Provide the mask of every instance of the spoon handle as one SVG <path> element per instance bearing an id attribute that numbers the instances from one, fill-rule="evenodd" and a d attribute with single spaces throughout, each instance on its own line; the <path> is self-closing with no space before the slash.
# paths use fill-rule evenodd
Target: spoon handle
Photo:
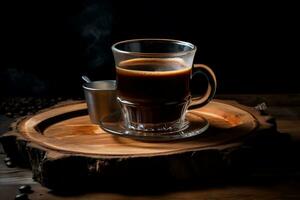
<path id="1" fill-rule="evenodd" d="M 92 82 L 87 76 L 83 75 L 82 78 L 86 83 L 88 83 Z"/>

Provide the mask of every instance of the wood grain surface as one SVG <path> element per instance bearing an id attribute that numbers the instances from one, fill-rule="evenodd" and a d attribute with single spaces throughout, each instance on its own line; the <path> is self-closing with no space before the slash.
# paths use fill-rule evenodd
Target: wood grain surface
<path id="1" fill-rule="evenodd" d="M 259 146 L 254 147 L 258 153 L 254 155 L 247 153 L 241 155 L 246 162 L 244 166 L 239 163 L 238 169 L 243 170 L 247 169 L 246 173 L 240 175 L 241 181 L 236 182 L 231 179 L 221 183 L 202 184 L 199 186 L 186 186 L 182 188 L 165 186 L 161 187 L 159 191 L 152 188 L 151 191 L 146 192 L 139 190 L 133 189 L 129 191 L 123 190 L 123 191 L 99 189 L 98 191 L 73 194 L 60 193 L 56 193 L 30 180 L 32 176 L 30 170 L 19 168 L 7 168 L 1 161 L 0 166 L 0 195 L 1 199 L 14 199 L 18 187 L 23 184 L 30 184 L 35 192 L 29 195 L 29 199 L 50 199 L 54 200 L 65 199 L 118 199 L 122 200 L 129 199 L 223 199 L 300 199 L 299 186 L 299 170 L 300 114 L 300 95 L 292 94 L 294 95 L 225 95 L 220 97 L 227 99 L 235 99 L 244 104 L 254 106 L 265 101 L 268 107 L 267 112 L 276 117 L 277 130 L 284 135 L 289 135 L 294 143 L 283 146 L 279 143 L 274 146 L 270 146 L 269 142 L 258 142 Z M 261 135 L 269 141 L 273 141 L 274 138 L 270 139 L 270 135 Z M 0 160 L 2 161 L 5 157 L 2 153 Z M 5 125 L 2 119 L 1 124 L 7 126 L 9 122 Z M 47 160 L 44 154 L 41 156 Z M 255 164 L 248 166 L 254 162 Z"/>
<path id="2" fill-rule="evenodd" d="M 268 122 L 270 116 L 261 114 L 256 109 L 239 104 L 233 101 L 226 101 L 214 100 L 206 106 L 200 109 L 190 110 L 187 115 L 191 123 L 197 123 L 201 116 L 207 119 L 210 124 L 209 130 L 199 136 L 184 140 L 164 142 L 147 142 L 114 136 L 105 132 L 89 121 L 86 104 L 81 102 L 66 102 L 42 111 L 35 115 L 20 119 L 12 125 L 12 130 L 1 137 L 1 141 L 7 154 L 16 160 L 18 164 L 30 166 L 33 172 L 33 177 L 44 186 L 58 190 L 66 190 L 78 185 L 97 184 L 103 182 L 121 186 L 129 178 L 138 182 L 148 184 L 157 179 L 167 182 L 201 178 L 205 181 L 204 177 L 220 177 L 227 176 L 231 157 L 230 151 L 244 144 L 244 139 L 265 131 L 274 131 L 274 124 Z"/>
<path id="3" fill-rule="evenodd" d="M 187 140 L 183 140 L 168 142 L 145 142 L 122 137 L 118 137 L 105 132 L 97 125 L 91 123 L 88 115 L 83 115 L 84 112 L 75 112 L 77 111 L 86 110 L 86 103 L 81 103 L 61 106 L 46 111 L 31 117 L 20 122 L 17 127 L 17 131 L 27 140 L 33 143 L 49 149 L 56 150 L 61 152 L 100 156 L 149 156 L 175 153 L 225 144 L 232 140 L 245 136 L 260 126 L 267 124 L 260 124 L 252 114 L 244 110 L 234 106 L 228 103 L 214 101 L 204 108 L 192 110 L 187 114 L 190 121 L 196 122 L 202 119 L 197 116 L 203 116 L 209 121 L 210 127 L 208 131 L 198 137 Z M 254 109 L 251 113 L 255 113 Z"/>

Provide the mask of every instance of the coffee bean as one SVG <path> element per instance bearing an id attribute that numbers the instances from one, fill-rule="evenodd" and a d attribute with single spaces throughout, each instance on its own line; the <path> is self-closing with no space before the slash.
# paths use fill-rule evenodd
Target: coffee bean
<path id="1" fill-rule="evenodd" d="M 23 193 L 19 194 L 18 193 L 15 197 L 15 200 L 28 200 L 28 195 Z"/>
<path id="2" fill-rule="evenodd" d="M 10 112 L 7 112 L 6 115 L 8 117 L 12 117 L 14 115 Z"/>
<path id="3" fill-rule="evenodd" d="M 4 109 L 5 112 L 9 110 L 9 106 L 5 106 Z"/>
<path id="4" fill-rule="evenodd" d="M 7 161 L 6 163 L 5 161 L 6 166 L 10 168 L 15 167 L 15 166 L 11 161 Z"/>
<path id="5" fill-rule="evenodd" d="M 10 157 L 6 157 L 5 159 L 4 157 L 4 162 L 12 161 L 11 160 L 11 158 Z"/>
<path id="6" fill-rule="evenodd" d="M 32 192 L 31 187 L 30 185 L 23 185 L 19 187 L 19 191 L 22 193 L 27 193 L 27 194 Z"/>

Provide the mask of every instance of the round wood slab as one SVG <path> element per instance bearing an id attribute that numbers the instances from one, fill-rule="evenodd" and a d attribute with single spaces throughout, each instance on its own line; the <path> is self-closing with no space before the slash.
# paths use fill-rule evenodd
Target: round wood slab
<path id="1" fill-rule="evenodd" d="M 248 134 L 258 126 L 257 121 L 251 114 L 243 110 L 228 104 L 214 101 L 204 108 L 189 111 L 195 122 L 200 114 L 210 122 L 210 130 L 200 136 L 183 141 L 163 142 L 144 142 L 127 138 L 120 137 L 109 134 L 104 131 L 97 125 L 91 123 L 88 115 L 84 112 L 87 108 L 85 103 L 72 104 L 54 108 L 31 117 L 21 122 L 18 126 L 18 131 L 28 140 L 41 146 L 62 152 L 88 155 L 111 156 L 145 156 L 157 154 L 167 154 L 209 147 L 227 143 L 237 138 Z"/>
<path id="2" fill-rule="evenodd" d="M 261 130 L 269 129 L 272 125 L 267 122 L 268 117 L 262 116 L 253 108 L 244 106 L 232 101 L 226 101 L 214 100 L 206 106 L 200 109 L 190 110 L 188 114 L 195 121 L 199 120 L 199 116 L 205 117 L 210 123 L 209 129 L 204 133 L 196 137 L 183 140 L 164 142 L 146 142 L 112 135 L 104 131 L 97 125 L 91 123 L 87 113 L 87 105 L 83 102 L 71 102 L 58 105 L 42 111 L 35 115 L 21 119 L 14 123 L 11 131 L 3 136 L 1 140 L 7 152 L 12 152 L 11 148 L 15 148 L 14 152 L 22 155 L 21 157 L 28 161 L 32 168 L 34 174 L 34 178 L 46 186 L 53 188 L 58 188 L 93 177 L 94 182 L 100 174 L 102 181 L 104 176 L 109 179 L 123 176 L 139 177 L 140 173 L 133 169 L 147 169 L 152 166 L 161 173 L 154 173 L 162 177 L 179 177 L 190 175 L 194 176 L 194 170 L 198 173 L 204 162 L 208 166 L 209 170 L 219 168 L 223 158 L 220 152 L 224 149 L 233 147 L 241 144 L 244 138 Z M 203 156 L 210 159 L 203 161 Z M 173 171 L 180 170 L 179 175 Z M 211 151 L 216 152 L 210 157 Z M 153 179 L 152 172 L 148 174 Z M 192 172 L 189 165 L 193 165 Z"/>

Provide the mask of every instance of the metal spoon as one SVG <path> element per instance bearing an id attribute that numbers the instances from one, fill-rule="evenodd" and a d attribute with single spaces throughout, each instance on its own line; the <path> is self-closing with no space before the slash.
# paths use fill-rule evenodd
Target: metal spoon
<path id="1" fill-rule="evenodd" d="M 88 83 L 92 82 L 87 76 L 83 75 L 82 78 L 86 83 Z"/>

